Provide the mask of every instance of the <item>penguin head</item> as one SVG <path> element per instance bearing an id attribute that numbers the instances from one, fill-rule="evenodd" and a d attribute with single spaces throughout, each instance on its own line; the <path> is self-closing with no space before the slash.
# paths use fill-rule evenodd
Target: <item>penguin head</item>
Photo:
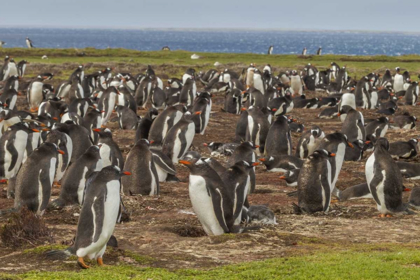
<path id="1" fill-rule="evenodd" d="M 324 149 L 318 149 L 320 150 L 316 150 L 313 154 L 308 157 L 309 160 L 319 160 L 328 159 L 330 157 L 335 157 L 335 154 L 328 151 Z"/>
<path id="2" fill-rule="evenodd" d="M 377 140 L 375 144 L 375 149 L 379 148 L 379 147 L 384 149 L 388 151 L 389 149 L 389 142 L 386 138 L 382 137 L 378 139 Z"/>
<path id="3" fill-rule="evenodd" d="M 114 165 L 109 165 L 111 166 L 104 167 L 100 172 L 100 176 L 97 177 L 107 182 L 114 180 L 118 180 L 123 176 L 130 176 L 131 174 L 131 172 L 121 170 L 118 166 Z M 118 184 L 118 188 L 120 187 Z"/>

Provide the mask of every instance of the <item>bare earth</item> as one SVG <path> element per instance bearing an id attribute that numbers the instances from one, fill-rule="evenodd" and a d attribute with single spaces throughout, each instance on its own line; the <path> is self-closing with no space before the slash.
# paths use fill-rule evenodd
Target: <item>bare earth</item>
<path id="1" fill-rule="evenodd" d="M 420 219 L 419 215 L 397 216 L 386 219 L 379 219 L 374 200 L 366 199 L 334 204 L 328 214 L 304 215 L 293 215 L 291 204 L 297 199 L 286 197 L 287 192 L 291 191 L 280 178 L 281 174 L 267 172 L 263 166 L 257 167 L 257 191 L 249 197 L 251 204 L 265 204 L 275 212 L 278 224 L 273 226 L 265 226 L 258 230 L 236 235 L 226 235 L 218 237 L 205 236 L 197 219 L 194 215 L 188 195 L 188 172 L 185 167 L 178 165 L 177 170 L 181 183 L 162 183 L 160 197 L 124 197 L 125 205 L 131 214 L 130 221 L 117 225 L 115 234 L 120 248 L 104 255 L 106 264 L 126 263 L 130 264 L 137 262 L 123 252 L 127 249 L 140 255 L 149 257 L 147 266 L 162 267 L 171 269 L 186 268 L 204 268 L 247 261 L 279 257 L 308 252 L 312 249 L 305 243 L 309 242 L 327 244 L 332 241 L 339 244 L 364 243 L 393 243 L 420 242 L 420 235 L 416 234 Z M 232 142 L 238 116 L 222 112 L 224 94 L 216 94 L 213 98 L 213 107 L 210 121 L 205 135 L 195 135 L 192 149 L 208 156 L 208 151 L 202 144 L 207 141 Z M 60 260 L 53 263 L 44 259 L 41 255 L 25 254 L 22 249 L 10 249 L 0 242 L 0 272 L 19 272 L 36 269 L 45 270 L 68 269 L 78 269 L 72 260 L 64 269 Z M 54 237 L 57 244 L 70 244 L 74 236 L 78 219 L 79 207 L 71 207 L 61 211 L 46 212 L 44 218 Z M 341 123 L 337 120 L 322 120 L 315 118 L 321 110 L 296 109 L 290 114 L 309 127 L 318 124 L 327 134 L 341 129 Z M 361 162 L 345 162 L 338 181 L 337 186 L 342 189 L 365 181 L 364 166 L 366 159 Z M 109 127 L 113 130 L 115 139 L 126 156 L 133 143 L 134 131 L 123 131 L 118 129 L 117 123 L 112 123 Z M 390 141 L 406 140 L 418 136 L 417 130 L 406 131 L 398 130 L 389 130 L 387 136 Z M 6 185 L 0 191 L 0 209 L 13 207 L 13 201 L 6 198 Z M 38 72 L 51 70 L 51 66 L 34 65 Z M 378 116 L 372 111 L 362 111 L 366 119 Z M 420 108 L 407 108 L 409 112 L 419 115 Z M 0 216 L 0 225 L 4 224 L 10 216 Z M 405 181 L 407 188 L 416 186 L 415 182 Z M 52 200 L 59 194 L 59 189 L 54 187 Z M 296 145 L 300 135 L 295 133 L 292 142 Z M 158 75 L 165 77 L 161 73 L 167 69 L 156 68 Z M 20 97 L 20 104 L 24 104 L 25 97 Z M 312 97 L 316 93 L 307 92 L 308 97 Z M 139 115 L 144 115 L 146 111 L 139 110 Z M 73 69 L 77 65 L 65 66 Z M 135 69 L 143 71 L 144 66 Z M 129 70 L 122 67 L 118 71 Z M 87 68 L 86 73 L 94 70 Z M 95 69 L 103 66 L 94 65 Z M 54 81 L 55 87 L 59 81 Z M 219 160 L 225 161 L 226 157 Z"/>

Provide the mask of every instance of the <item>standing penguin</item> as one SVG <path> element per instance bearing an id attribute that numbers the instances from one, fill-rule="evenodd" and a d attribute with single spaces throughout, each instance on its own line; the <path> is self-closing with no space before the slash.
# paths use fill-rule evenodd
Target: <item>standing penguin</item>
<path id="1" fill-rule="evenodd" d="M 200 92 L 202 93 L 198 93 L 198 95 L 194 102 L 193 108 L 192 112 L 201 112 L 201 113 L 193 118 L 194 124 L 195 122 L 195 129 L 196 133 L 203 135 L 208 124 L 212 105 L 211 94 L 207 92 Z"/>
<path id="2" fill-rule="evenodd" d="M 65 133 L 61 132 L 57 130 L 53 130 L 48 133 L 45 142 L 53 143 L 57 145 L 59 149 L 65 153 L 63 154 L 59 153 L 57 159 L 57 169 L 55 177 L 53 182 L 58 183 L 62 179 L 70 163 L 70 158 L 71 160 L 73 146 L 71 138 Z"/>
<path id="3" fill-rule="evenodd" d="M 155 166 L 152 152 L 149 149 L 149 141 L 145 139 L 140 139 L 130 151 L 126 158 L 125 169 L 131 173 L 132 177 L 124 177 L 122 180 L 122 191 L 127 195 L 137 195 L 137 194 L 154 196 L 159 194 L 159 178 Z"/>
<path id="4" fill-rule="evenodd" d="M 347 116 L 343 123 L 341 131 L 344 134 L 348 137 L 348 141 L 352 142 L 356 140 L 360 140 L 365 141 L 366 139 L 366 133 L 364 123 L 364 118 L 361 112 L 358 111 L 348 106 L 343 106 L 338 114 L 345 113 Z"/>
<path id="5" fill-rule="evenodd" d="M 396 73 L 394 77 L 393 88 L 395 93 L 396 93 L 400 92 L 404 90 L 404 78 L 402 74 L 400 74 L 400 68 L 398 67 L 396 67 Z"/>
<path id="6" fill-rule="evenodd" d="M 43 80 L 44 80 L 42 76 L 37 76 L 37 78 L 32 82 L 30 84 L 27 91 L 27 98 L 31 112 L 35 112 L 38 111 L 38 108 L 44 99 L 43 88 Z"/>
<path id="7" fill-rule="evenodd" d="M 98 102 L 98 109 L 101 111 L 102 115 L 101 125 L 104 126 L 106 125 L 115 107 L 117 100 L 117 95 L 119 95 L 120 94 L 117 88 L 112 86 L 105 90 L 105 91 L 101 96 Z"/>
<path id="8" fill-rule="evenodd" d="M 31 63 L 27 62 L 29 61 L 23 60 L 19 62 L 17 66 L 18 68 L 18 73 L 19 77 L 24 77 L 25 72 L 26 70 L 26 66 Z"/>
<path id="9" fill-rule="evenodd" d="M 337 133 L 328 134 L 321 142 L 321 144 L 318 149 L 324 149 L 331 153 L 335 154 L 335 156 L 329 158 L 331 166 L 331 185 L 333 189 L 333 194 L 339 198 L 340 192 L 336 187 L 336 183 L 338 179 L 338 176 L 341 170 L 344 160 L 346 148 L 348 146 L 352 148 L 354 146 L 348 140 L 347 136 L 343 133 L 335 132 Z"/>
<path id="10" fill-rule="evenodd" d="M 29 49 L 34 48 L 35 48 L 32 41 L 27 37 L 26 38 L 26 44 Z"/>
<path id="11" fill-rule="evenodd" d="M 331 180 L 332 169 L 328 158 L 335 157 L 335 154 L 322 149 L 323 150 L 317 150 L 311 155 L 307 159 L 300 170 L 298 180 L 298 205 L 293 204 L 295 212 L 300 213 L 304 212 L 307 213 L 312 213 L 321 211 L 328 212 L 331 200 L 331 194 L 333 190 L 333 186 Z"/>
<path id="12" fill-rule="evenodd" d="M 415 81 L 411 82 L 406 92 L 405 97 L 405 104 L 408 105 L 416 106 L 417 104 L 418 97 L 419 93 L 419 83 L 418 81 Z"/>
<path id="13" fill-rule="evenodd" d="M 319 47 L 317 51 L 317 55 L 321 56 L 322 54 L 322 47 Z"/>
<path id="14" fill-rule="evenodd" d="M 184 112 L 188 109 L 182 105 L 172 106 L 167 108 L 162 112 L 158 115 L 151 125 L 148 139 L 155 142 L 153 143 L 157 145 L 162 145 L 163 141 L 167 134 L 170 128 L 171 128 L 179 122 L 183 116 Z"/>
<path id="15" fill-rule="evenodd" d="M 51 251 L 46 253 L 49 258 L 65 258 L 74 254 L 78 257 L 77 262 L 80 267 L 85 269 L 89 268 L 84 261 L 84 257 L 88 257 L 91 259 L 96 259 L 99 266 L 103 266 L 103 255 L 105 252 L 107 244 L 113 233 L 118 216 L 120 207 L 120 178 L 125 175 L 132 175 L 126 171 L 121 171 L 118 167 L 112 166 L 108 166 L 93 176 L 87 186 L 83 206 L 80 213 L 74 245 L 63 251 Z"/>
<path id="16" fill-rule="evenodd" d="M 228 165 L 231 166 L 235 165 L 238 161 L 256 162 L 256 156 L 255 151 L 258 147 L 259 146 L 255 146 L 252 142 L 242 142 L 234 151 L 232 155 L 229 157 L 228 161 Z M 249 192 L 251 193 L 255 191 L 256 182 L 255 179 L 255 166 L 249 173 L 250 187 Z"/>
<path id="17" fill-rule="evenodd" d="M 402 199 L 403 185 L 401 172 L 389 153 L 389 144 L 387 138 L 379 138 L 375 144 L 374 151 L 367 161 L 365 167 L 366 180 L 370 191 L 377 205 L 377 209 L 381 212 L 381 217 L 389 216 L 391 214 L 406 211 L 406 207 L 403 203 Z"/>
<path id="18" fill-rule="evenodd" d="M 296 156 L 302 159 L 306 158 L 314 152 L 318 147 L 321 143 L 325 136 L 325 134 L 321 129 L 319 126 L 313 126 L 310 130 L 310 131 L 305 132 L 301 137 L 298 143 L 296 151 Z"/>
<path id="19" fill-rule="evenodd" d="M 257 151 L 257 155 L 263 154 L 265 150 L 265 144 L 268 132 L 270 128 L 270 124 L 267 118 L 263 112 L 259 108 L 251 106 L 248 110 L 248 126 L 246 134 L 246 141 L 249 141 L 260 147 Z"/>
<path id="20" fill-rule="evenodd" d="M 201 112 L 196 112 L 192 115 L 190 112 L 186 112 L 181 120 L 170 129 L 167 134 L 163 142 L 162 148 L 162 152 L 172 159 L 173 163 L 177 163 L 184 155 L 189 149 L 193 141 L 195 134 L 195 125 L 192 119 L 193 116 L 201 114 Z"/>
<path id="21" fill-rule="evenodd" d="M 93 172 L 102 170 L 102 160 L 100 157 L 100 151 L 98 146 L 92 146 L 72 164 L 69 167 L 64 175 L 61 185 L 59 198 L 53 201 L 51 204 L 53 208 L 57 208 L 59 209 L 67 205 L 73 205 L 77 204 L 82 205 L 84 199 L 86 182 L 89 177 Z"/>
<path id="22" fill-rule="evenodd" d="M 8 128 L 5 132 L 0 139 L 0 178 L 9 179 L 16 176 L 21 166 L 23 160 L 27 145 L 28 141 L 28 136 L 30 131 L 27 125 L 20 123 L 16 123 Z"/>
<path id="23" fill-rule="evenodd" d="M 107 128 L 103 129 L 95 129 L 93 130 L 99 134 L 98 144 L 100 147 L 100 156 L 102 160 L 103 168 L 110 165 L 117 166 L 122 170 L 124 166 L 124 159 L 122 155 L 121 151 L 117 143 L 113 141 L 112 134 L 111 130 Z"/>
<path id="24" fill-rule="evenodd" d="M 182 160 L 178 162 L 188 167 L 190 171 L 189 180 L 189 195 L 194 210 L 205 232 L 209 235 L 220 235 L 231 232 L 231 230 L 234 224 L 233 212 L 234 206 L 234 198 L 230 196 L 223 181 L 213 168 L 212 168 L 205 162 L 200 159 L 196 159 Z"/>
<path id="25" fill-rule="evenodd" d="M 56 171 L 57 163 L 57 157 L 58 153 L 63 154 L 65 152 L 58 149 L 57 145 L 50 143 L 44 143 L 31 154 L 21 169 L 17 176 L 15 186 L 15 199 L 14 208 L 19 209 L 23 207 L 27 207 L 31 211 L 36 213 L 37 215 L 42 216 L 49 202 L 52 187 Z"/>
<path id="26" fill-rule="evenodd" d="M 291 134 L 289 126 L 289 121 L 293 121 L 293 119 L 290 119 L 282 115 L 283 116 L 278 116 L 269 129 L 266 139 L 265 146 L 264 155 L 267 157 L 272 156 L 291 155 L 292 151 L 292 145 Z"/>
<path id="27" fill-rule="evenodd" d="M 225 96 L 225 100 L 224 111 L 229 112 L 227 113 L 238 114 L 238 116 L 241 112 L 242 98 L 242 94 L 240 90 L 238 89 L 228 89 L 226 92 Z"/>
<path id="28" fill-rule="evenodd" d="M 292 95 L 302 95 L 303 93 L 303 84 L 301 78 L 295 69 L 294 71 L 293 69 L 291 77 L 290 88 Z"/>
<path id="29" fill-rule="evenodd" d="M 272 55 L 274 47 L 272 46 L 274 45 L 270 45 L 270 46 L 267 53 L 268 55 Z"/>
<path id="30" fill-rule="evenodd" d="M 302 55 L 305 56 L 307 55 L 307 48 L 305 48 L 307 47 L 303 48 Z"/>
<path id="31" fill-rule="evenodd" d="M 139 118 L 135 112 L 129 108 L 124 106 L 116 106 L 115 111 L 117 114 L 117 118 L 120 129 L 124 129 L 136 130 L 139 122 Z"/>

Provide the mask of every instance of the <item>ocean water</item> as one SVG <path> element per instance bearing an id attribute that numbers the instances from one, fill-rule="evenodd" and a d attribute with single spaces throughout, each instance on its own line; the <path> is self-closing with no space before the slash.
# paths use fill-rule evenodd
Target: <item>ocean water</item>
<path id="1" fill-rule="evenodd" d="M 239 31 L 217 30 L 158 30 L 74 29 L 22 28 L 0 28 L 0 40 L 8 43 L 3 47 L 26 47 L 25 38 L 29 37 L 33 42 L 35 47 L 44 48 L 77 48 L 92 47 L 100 49 L 109 48 L 123 48 L 139 50 L 159 50 L 164 46 L 168 46 L 173 50 L 185 50 L 197 52 L 244 53 L 256 53 L 261 54 L 266 53 L 270 45 L 274 46 L 273 54 L 300 54 L 305 46 L 308 50 L 308 54 L 314 54 L 319 47 L 323 47 L 323 54 L 370 55 L 385 55 L 398 56 L 408 54 L 420 54 L 420 34 L 390 33 L 378 33 L 343 31 L 315 31 L 311 32 L 299 31 L 249 31 L 243 30 Z"/>

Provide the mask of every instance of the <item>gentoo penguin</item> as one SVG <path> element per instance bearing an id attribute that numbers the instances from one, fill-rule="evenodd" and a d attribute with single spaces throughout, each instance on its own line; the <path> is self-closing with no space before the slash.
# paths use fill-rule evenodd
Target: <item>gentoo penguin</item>
<path id="1" fill-rule="evenodd" d="M 106 125 L 115 107 L 117 101 L 117 97 L 120 93 L 116 87 L 110 86 L 112 87 L 107 88 L 103 94 L 101 96 L 98 102 L 98 108 L 101 112 L 102 114 L 101 125 L 104 126 Z"/>
<path id="2" fill-rule="evenodd" d="M 322 111 L 318 114 L 318 118 L 323 119 L 332 119 L 337 116 L 338 116 L 338 105 L 336 106 L 327 108 Z"/>
<path id="3" fill-rule="evenodd" d="M 6 90 L 13 89 L 17 91 L 19 90 L 19 81 L 21 78 L 17 75 L 10 75 L 7 79 L 3 89 L 3 91 Z"/>
<path id="4" fill-rule="evenodd" d="M 321 142 L 321 144 L 318 149 L 324 149 L 331 153 L 335 154 L 335 156 L 329 158 L 331 166 L 331 185 L 333 189 L 333 194 L 339 198 L 339 191 L 336 187 L 336 183 L 338 179 L 338 176 L 341 170 L 342 165 L 344 161 L 346 146 L 353 147 L 352 143 L 349 142 L 347 137 L 344 133 L 335 132 L 337 133 L 328 134 Z"/>
<path id="5" fill-rule="evenodd" d="M 362 159 L 363 155 L 363 153 L 366 149 L 366 145 L 370 143 L 370 141 L 367 141 L 365 142 L 359 139 L 352 142 L 352 147 L 347 146 L 346 149 L 344 160 L 347 161 L 358 161 Z"/>
<path id="6" fill-rule="evenodd" d="M 57 162 L 57 157 L 58 153 L 63 154 L 65 152 L 58 149 L 57 145 L 50 143 L 43 143 L 41 146 L 33 151 L 25 163 L 23 164 L 21 169 L 17 176 L 15 186 L 15 197 L 14 208 L 17 209 L 24 207 L 40 216 L 42 216 L 49 202 L 52 187 L 55 175 Z"/>
<path id="7" fill-rule="evenodd" d="M 340 112 L 341 110 L 340 117 L 341 122 L 344 122 L 345 118 L 346 118 L 347 114 L 343 111 L 340 109 L 344 106 L 348 106 L 354 109 L 356 109 L 356 104 L 355 95 L 352 93 L 345 93 L 343 94 L 338 106 L 338 112 Z"/>
<path id="8" fill-rule="evenodd" d="M 396 109 L 394 108 L 384 108 L 386 109 L 381 109 L 377 111 L 376 112 L 376 113 L 386 115 L 394 115 L 396 111 Z"/>
<path id="9" fill-rule="evenodd" d="M 285 175 L 280 176 L 280 179 L 285 180 L 287 186 L 290 187 L 297 187 L 298 183 L 299 173 L 300 173 L 300 169 L 291 169 L 293 170 L 288 170 L 283 174 Z"/>
<path id="10" fill-rule="evenodd" d="M 267 53 L 268 55 L 272 55 L 273 51 L 273 47 L 274 49 L 273 45 L 270 45 L 270 46 Z"/>
<path id="11" fill-rule="evenodd" d="M 195 95 L 194 90 L 195 80 L 194 82 L 193 78 L 187 78 L 185 81 L 180 93 L 179 99 L 179 103 L 188 106 L 192 105 L 194 100 Z"/>
<path id="12" fill-rule="evenodd" d="M 0 178 L 9 179 L 16 176 L 21 166 L 23 160 L 27 145 L 28 141 L 28 136 L 30 131 L 27 125 L 22 123 L 16 123 L 8 128 L 4 133 L 0 139 Z"/>
<path id="13" fill-rule="evenodd" d="M 57 130 L 61 132 L 65 133 L 71 138 L 72 142 L 73 150 L 70 162 L 72 163 L 76 161 L 79 157 L 85 153 L 89 147 L 93 144 L 90 137 L 90 132 L 84 127 L 79 125 L 66 123 L 56 123 L 52 126 L 52 130 Z"/>
<path id="14" fill-rule="evenodd" d="M 6 46 L 6 42 L 4 41 L 0 41 L 0 48 L 2 48 L 5 44 Z"/>
<path id="15" fill-rule="evenodd" d="M 405 104 L 408 105 L 416 106 L 419 94 L 419 83 L 418 81 L 414 81 L 412 82 L 411 82 L 405 94 Z"/>
<path id="16" fill-rule="evenodd" d="M 398 115 L 393 118 L 393 125 L 399 128 L 408 130 L 410 129 L 414 129 L 416 126 L 416 122 L 418 122 L 417 118 L 415 116 L 411 116 L 408 112 L 406 112 L 401 115 Z"/>
<path id="17" fill-rule="evenodd" d="M 318 99 L 318 108 L 322 108 L 336 106 L 337 104 L 337 98 L 333 97 L 323 97 Z"/>
<path id="18" fill-rule="evenodd" d="M 73 113 L 75 113 L 81 117 L 84 118 L 89 108 L 94 106 L 90 98 L 82 98 L 80 99 L 74 99 L 70 104 L 68 107 L 68 112 Z"/>
<path id="19" fill-rule="evenodd" d="M 416 163 L 412 163 L 408 162 L 396 161 L 397 165 L 403 177 L 407 178 L 411 180 L 419 180 L 420 178 L 420 164 Z"/>
<path id="20" fill-rule="evenodd" d="M 366 136 L 373 135 L 377 138 L 384 137 L 385 137 L 387 131 L 389 127 L 389 119 L 386 117 L 381 117 L 377 119 L 368 123 L 365 130 L 366 132 Z"/>
<path id="21" fill-rule="evenodd" d="M 296 150 L 296 156 L 302 159 L 306 158 L 314 152 L 318 147 L 321 143 L 322 139 L 324 139 L 325 135 L 325 134 L 321 129 L 319 126 L 313 126 L 310 130 L 304 133 L 301 137 L 298 143 Z"/>
<path id="22" fill-rule="evenodd" d="M 287 113 L 291 112 L 294 107 L 294 103 L 292 98 L 290 92 L 286 92 L 285 96 L 281 97 L 274 98 L 270 101 L 268 103 L 268 107 L 275 116 L 279 115 L 283 115 Z"/>
<path id="23" fill-rule="evenodd" d="M 266 166 L 268 172 L 286 172 L 290 170 L 296 169 L 300 169 L 303 163 L 303 160 L 299 159 L 298 157 L 286 155 L 281 155 L 283 156 L 272 156 L 258 159 Z"/>
<path id="24" fill-rule="evenodd" d="M 27 37 L 26 38 L 26 44 L 29 49 L 34 48 L 35 48 L 32 41 Z"/>
<path id="25" fill-rule="evenodd" d="M 392 82 L 393 78 L 392 79 L 391 71 L 388 69 L 386 69 L 385 73 L 382 77 L 381 87 L 383 87 L 392 86 Z"/>
<path id="26" fill-rule="evenodd" d="M 201 114 L 201 112 L 196 112 L 192 115 L 190 112 L 186 112 L 180 121 L 175 124 L 172 128 L 170 128 L 163 142 L 162 148 L 162 152 L 172 159 L 172 163 L 177 163 L 189 149 L 193 141 L 195 134 L 195 125 L 193 121 L 192 122 L 192 117 L 195 115 Z"/>
<path id="27" fill-rule="evenodd" d="M 307 47 L 303 48 L 302 55 L 305 56 L 306 56 L 307 52 L 307 48 L 305 48 Z"/>
<path id="28" fill-rule="evenodd" d="M 93 130 L 99 134 L 98 145 L 100 148 L 100 156 L 102 160 L 103 168 L 110 165 L 117 166 L 122 170 L 124 166 L 124 159 L 122 155 L 121 151 L 117 143 L 113 141 L 112 134 L 111 130 L 107 128 L 95 129 Z"/>
<path id="29" fill-rule="evenodd" d="M 341 131 L 344 134 L 348 137 L 348 141 L 352 142 L 356 140 L 360 140 L 365 141 L 366 139 L 366 135 L 364 123 L 364 118 L 361 112 L 358 111 L 354 109 L 349 106 L 343 106 L 340 111 L 339 114 L 343 113 L 347 115 L 346 119 L 343 123 Z"/>
<path id="30" fill-rule="evenodd" d="M 224 111 L 230 113 L 235 114 L 239 114 L 241 113 L 242 99 L 242 94 L 240 90 L 238 89 L 228 89 L 226 92 L 225 96 L 225 100 Z"/>
<path id="31" fill-rule="evenodd" d="M 200 114 L 195 116 L 193 120 L 195 124 L 195 132 L 204 135 L 207 126 L 209 121 L 212 104 L 212 100 L 211 99 L 212 95 L 210 93 L 206 92 L 201 92 L 196 94 L 198 95 L 194 101 L 192 112 L 201 112 Z"/>
<path id="32" fill-rule="evenodd" d="M 119 128 L 122 129 L 126 130 L 127 129 L 132 130 L 136 130 L 139 122 L 139 118 L 135 112 L 129 108 L 124 106 L 115 106 L 115 111 L 117 115 L 118 125 L 119 123 Z"/>
<path id="33" fill-rule="evenodd" d="M 165 92 L 160 88 L 158 87 L 156 83 L 155 82 L 152 86 L 151 93 L 151 103 L 153 107 L 158 109 L 162 109 L 166 108 L 166 101 L 167 97 Z"/>
<path id="34" fill-rule="evenodd" d="M 376 141 L 374 151 L 367 161 L 365 167 L 366 180 L 370 191 L 377 205 L 377 207 L 381 214 L 380 216 L 384 217 L 393 213 L 402 212 L 407 210 L 402 200 L 403 185 L 401 172 L 389 153 L 389 144 L 387 138 L 380 138 Z"/>
<path id="35" fill-rule="evenodd" d="M 392 158 L 399 159 L 409 159 L 417 156 L 418 150 L 418 139 L 411 139 L 407 142 L 403 141 L 399 141 L 395 142 L 389 144 L 389 154 L 390 154 Z"/>
<path id="36" fill-rule="evenodd" d="M 159 194 L 159 178 L 156 170 L 152 153 L 149 148 L 149 141 L 145 139 L 141 139 L 133 146 L 128 155 L 124 166 L 126 170 L 132 173 L 132 177 L 122 178 L 122 191 L 127 195 L 149 195 L 151 196 Z"/>
<path id="37" fill-rule="evenodd" d="M 304 96 L 306 95 L 302 95 L 293 99 L 295 109 L 296 108 L 315 109 L 319 108 L 318 107 L 319 99 L 317 98 L 313 98 L 309 99 Z"/>
<path id="38" fill-rule="evenodd" d="M 78 257 L 77 262 L 79 266 L 85 269 L 89 268 L 84 261 L 84 257 L 88 257 L 91 259 L 96 259 L 99 266 L 103 266 L 103 255 L 105 252 L 107 244 L 113 233 L 120 209 L 120 178 L 125 175 L 132 175 L 126 171 L 121 171 L 118 167 L 112 166 L 108 166 L 92 176 L 86 188 L 86 192 L 78 223 L 74 245 L 63 251 L 51 251 L 46 253 L 49 258 L 66 258 L 74 254 Z"/>
<path id="39" fill-rule="evenodd" d="M 328 212 L 330 204 L 333 187 L 331 179 L 332 170 L 329 158 L 334 157 L 335 154 L 322 149 L 321 150 L 317 150 L 311 155 L 305 161 L 299 173 L 298 182 L 298 205 L 294 204 L 294 209 L 296 213 L 312 213 L 321 211 Z"/>
<path id="40" fill-rule="evenodd" d="M 267 157 L 272 156 L 291 155 L 292 151 L 292 145 L 291 134 L 289 126 L 289 122 L 294 120 L 282 115 L 276 118 L 276 119 L 270 127 L 266 138 L 264 150 L 264 155 Z"/>
<path id="41" fill-rule="evenodd" d="M 296 121 L 289 123 L 289 127 L 291 132 L 300 133 L 304 131 L 305 127 L 303 123 Z"/>
<path id="42" fill-rule="evenodd" d="M 5 81 L 8 77 L 8 65 L 10 58 L 9 56 L 5 56 L 4 61 L 4 63 L 1 69 L 0 74 L 0 81 Z"/>
<path id="43" fill-rule="evenodd" d="M 341 191 L 340 197 L 340 201 L 345 201 L 353 199 L 372 198 L 373 198 L 372 194 L 370 192 L 369 187 L 367 183 L 363 183 L 361 184 L 356 185 L 346 188 L 345 190 Z"/>
<path id="44" fill-rule="evenodd" d="M 14 89 L 9 89 L 4 91 L 3 92 L 0 97 L 0 101 L 3 106 L 11 110 L 14 110 L 15 108 L 18 95 L 22 95 Z"/>
<path id="45" fill-rule="evenodd" d="M 322 55 L 322 47 L 319 47 L 317 51 L 317 55 L 320 55 L 318 56 Z"/>
<path id="46" fill-rule="evenodd" d="M 290 90 L 293 96 L 294 95 L 302 95 L 303 91 L 303 84 L 301 78 L 296 70 L 293 70 L 291 75 Z"/>
<path id="47" fill-rule="evenodd" d="M 73 150 L 73 146 L 71 138 L 66 134 L 57 130 L 53 130 L 48 133 L 45 142 L 53 143 L 57 145 L 59 149 L 65 153 L 63 154 L 59 153 L 57 159 L 57 170 L 55 175 L 54 182 L 57 183 L 62 179 L 69 165 Z"/>
<path id="48" fill-rule="evenodd" d="M 181 160 L 178 162 L 186 166 L 187 166 L 190 171 L 189 180 L 189 194 L 193 209 L 205 232 L 209 235 L 220 235 L 231 232 L 234 224 L 233 209 L 234 211 L 234 198 L 230 196 L 222 180 L 215 170 L 202 160 L 193 158 L 188 160 Z"/>
<path id="49" fill-rule="evenodd" d="M 258 147 L 253 144 L 252 142 L 246 141 L 247 142 L 242 142 L 234 151 L 232 155 L 233 156 L 230 156 L 228 160 L 228 165 L 232 167 L 235 163 L 239 161 L 256 162 L 256 156 L 255 151 Z M 255 191 L 255 168 L 252 169 L 249 174 L 251 187 L 250 190 L 251 193 Z"/>
<path id="50" fill-rule="evenodd" d="M 167 134 L 170 128 L 171 128 L 179 122 L 183 116 L 187 109 L 184 105 L 178 105 L 172 106 L 167 108 L 159 114 L 153 122 L 150 128 L 148 140 L 153 142 L 157 145 L 162 145 L 163 141 Z"/>
<path id="51" fill-rule="evenodd" d="M 27 98 L 31 112 L 35 112 L 38 111 L 38 108 L 44 99 L 43 88 L 43 80 L 44 80 L 42 76 L 37 76 L 37 78 L 33 81 L 30 84 L 27 91 Z"/>
<path id="52" fill-rule="evenodd" d="M 17 67 L 18 69 L 18 73 L 19 77 L 24 77 L 25 72 L 26 70 L 26 66 L 31 63 L 29 63 L 29 62 L 25 60 L 21 60 L 18 64 Z"/>
<path id="53" fill-rule="evenodd" d="M 140 121 L 137 128 L 136 133 L 135 140 L 136 144 L 140 139 L 148 139 L 149 137 L 149 133 L 152 125 L 159 113 L 157 109 L 152 107 Z"/>
<path id="54" fill-rule="evenodd" d="M 100 156 L 100 150 L 99 146 L 91 146 L 88 150 L 73 163 L 69 166 L 67 170 L 62 179 L 59 198 L 51 202 L 51 207 L 59 209 L 67 205 L 73 205 L 77 204 L 82 205 L 84 199 L 86 182 L 90 175 L 95 172 L 101 171 L 103 166 L 101 157 Z"/>
<path id="55" fill-rule="evenodd" d="M 260 164 L 257 161 L 256 163 L 244 161 L 237 161 L 234 165 L 230 167 L 220 176 L 226 188 L 226 191 L 230 193 L 230 197 L 234 197 L 233 214 L 234 224 L 239 225 L 241 221 L 242 215 L 242 211 L 244 204 L 248 204 L 247 200 L 247 196 L 250 191 L 251 186 L 249 172 L 254 169 L 252 168 Z"/>
<path id="56" fill-rule="evenodd" d="M 261 109 L 252 106 L 248 108 L 248 126 L 246 134 L 246 141 L 249 141 L 253 143 L 257 146 L 260 146 L 257 150 L 257 154 L 260 155 L 264 153 L 265 149 L 265 144 L 268 132 L 270 128 L 270 124 L 267 118 Z"/>
<path id="57" fill-rule="evenodd" d="M 393 88 L 395 93 L 397 93 L 404 90 L 404 78 L 402 74 L 400 74 L 400 68 L 398 67 L 396 67 L 396 74 L 394 75 L 393 84 Z"/>

